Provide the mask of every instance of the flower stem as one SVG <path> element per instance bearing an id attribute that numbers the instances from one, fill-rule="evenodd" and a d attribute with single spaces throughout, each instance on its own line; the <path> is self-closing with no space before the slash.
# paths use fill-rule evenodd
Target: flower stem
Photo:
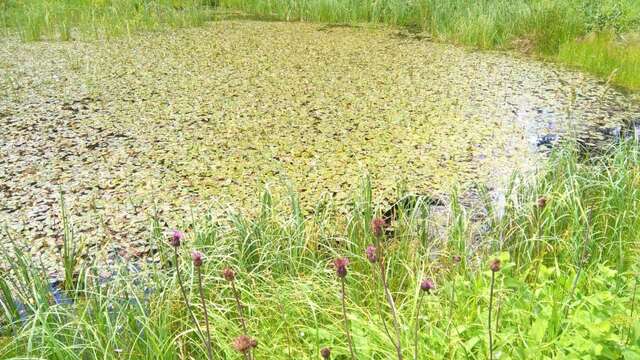
<path id="1" fill-rule="evenodd" d="M 491 272 L 490 295 L 489 299 L 488 320 L 488 324 L 489 346 L 489 360 L 493 360 L 493 341 L 491 328 L 491 324 L 493 300 L 494 285 L 495 277 L 495 272 L 493 271 Z"/>
<path id="2" fill-rule="evenodd" d="M 249 336 L 244 315 L 239 293 L 235 285 L 235 280 L 232 280 L 231 283 L 233 294 L 235 299 L 239 317 L 240 322 L 243 332 L 244 336 Z M 245 354 L 245 358 L 249 360 L 253 358 L 251 350 L 248 350 Z"/>
<path id="3" fill-rule="evenodd" d="M 418 360 L 418 337 L 419 321 L 419 317 L 422 303 L 424 296 L 423 292 L 420 292 L 420 294 L 416 310 L 415 326 L 414 333 L 414 360 Z"/>
<path id="4" fill-rule="evenodd" d="M 638 285 L 638 278 L 636 275 L 632 298 L 631 307 L 630 319 L 633 319 L 634 314 L 635 306 L 636 293 Z M 628 330 L 627 339 L 627 343 L 630 341 L 631 337 L 631 325 Z"/>
<path id="5" fill-rule="evenodd" d="M 197 320 L 191 308 L 183 283 L 179 266 L 179 259 L 178 252 L 176 247 L 174 247 L 174 259 L 176 270 L 176 274 L 179 286 L 183 297 L 185 302 L 186 307 L 200 337 L 204 339 L 204 337 Z"/>
<path id="6" fill-rule="evenodd" d="M 392 344 L 396 341 L 394 339 L 393 337 L 390 333 L 385 320 L 383 316 L 381 304 L 378 298 L 376 296 L 375 299 L 379 317 L 384 329 L 385 333 Z M 377 276 L 375 269 L 375 267 L 372 267 L 373 278 L 375 279 Z M 376 283 L 376 292 L 378 289 L 377 280 Z"/>
<path id="7" fill-rule="evenodd" d="M 344 322 L 345 331 L 350 352 L 351 358 L 352 360 L 356 359 L 354 351 L 351 337 L 350 333 L 346 309 L 346 305 L 345 282 L 344 278 L 341 278 L 341 299 Z"/>
<path id="8" fill-rule="evenodd" d="M 236 288 L 235 285 L 235 281 L 231 281 L 232 289 L 236 303 L 237 308 L 241 325 L 244 335 L 248 336 L 248 332 L 246 324 L 244 317 L 242 306 L 239 293 Z"/>
<path id="9" fill-rule="evenodd" d="M 197 266 L 196 269 L 198 280 L 200 296 L 204 315 L 206 330 L 206 343 L 208 358 L 209 360 L 213 360 L 213 356 L 211 342 L 211 337 L 208 316 L 207 307 L 206 307 L 204 291 L 202 283 L 202 278 L 201 271 L 199 266 Z"/>
<path id="10" fill-rule="evenodd" d="M 450 302 L 449 323 L 450 324 L 451 324 L 453 320 L 453 314 L 455 306 L 455 288 L 456 282 L 455 273 L 452 280 L 451 300 Z M 447 330 L 447 336 L 448 334 L 448 328 Z"/>
<path id="11" fill-rule="evenodd" d="M 398 360 L 402 360 L 401 337 L 401 331 L 397 315 L 397 312 L 393 298 L 391 294 L 386 280 L 385 271 L 382 261 L 380 263 L 381 279 L 383 286 L 386 298 L 391 310 L 392 318 L 395 331 L 396 335 L 396 339 L 395 346 L 397 354 Z"/>

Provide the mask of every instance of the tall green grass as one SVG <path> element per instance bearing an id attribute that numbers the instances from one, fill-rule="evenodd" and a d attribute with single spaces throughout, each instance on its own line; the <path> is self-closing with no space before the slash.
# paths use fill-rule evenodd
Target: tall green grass
<path id="1" fill-rule="evenodd" d="M 68 40 L 79 38 L 101 38 L 126 35 L 143 30 L 154 30 L 170 27 L 182 27 L 199 25 L 211 18 L 211 10 L 216 0 L 47 0 L 34 0 L 30 1 L 14 0 L 0 0 L 0 26 L 9 34 L 17 33 L 21 38 L 27 41 L 47 40 L 51 39 Z"/>
<path id="2" fill-rule="evenodd" d="M 568 148 L 555 152 L 547 168 L 535 176 L 514 176 L 504 207 L 497 207 L 482 190 L 485 205 L 476 211 L 458 205 L 455 196 L 445 217 L 437 216 L 422 198 L 401 205 L 386 237 L 384 265 L 389 289 L 396 306 L 405 358 L 411 358 L 415 339 L 421 359 L 484 359 L 488 357 L 489 262 L 499 257 L 502 269 L 495 274 L 492 321 L 493 353 L 499 358 L 571 358 L 632 359 L 640 357 L 640 320 L 632 313 L 636 299 L 640 220 L 640 147 L 628 143 L 597 157 L 582 161 L 576 149 Z M 180 249 L 183 279 L 198 321 L 203 323 L 194 268 L 188 260 L 191 248 L 205 253 L 202 272 L 213 343 L 214 358 L 241 358 L 230 345 L 240 331 L 233 292 L 220 271 L 231 266 L 236 272 L 236 285 L 243 302 L 249 333 L 259 341 L 254 357 L 264 359 L 319 358 L 319 349 L 329 346 L 335 359 L 349 358 L 341 315 L 340 284 L 331 265 L 337 256 L 351 259 L 346 279 L 346 311 L 357 359 L 395 359 L 395 348 L 387 336 L 381 318 L 391 324 L 383 293 L 363 252 L 374 240 L 369 223 L 380 211 L 372 201 L 372 189 L 365 180 L 361 193 L 355 196 L 346 217 L 331 204 L 319 205 L 313 212 L 303 212 L 293 193 L 288 206 L 281 207 L 266 193 L 260 214 L 252 218 L 231 214 L 224 218 L 205 215 L 191 226 Z M 52 296 L 49 285 L 34 263 L 19 252 L 12 258 L 13 272 L 0 277 L 0 358 L 95 359 L 156 359 L 205 358 L 206 350 L 181 297 L 171 259 L 172 251 L 156 218 L 150 224 L 151 241 L 159 245 L 161 263 L 149 263 L 139 272 L 131 272 L 127 264 L 110 269 L 118 274 L 110 282 L 99 282 L 99 275 L 89 268 L 76 280 L 84 285 L 67 288 L 65 295 L 74 300 L 73 306 Z M 422 278 L 435 279 L 436 291 L 421 298 L 419 283 Z M 444 219 L 444 227 L 437 226 L 436 218 Z M 418 325 L 418 339 L 414 338 L 414 325 Z"/>
<path id="3" fill-rule="evenodd" d="M 334 23 L 372 22 L 403 26 L 430 33 L 438 40 L 473 46 L 484 49 L 518 49 L 579 68 L 605 78 L 610 78 L 613 83 L 635 90 L 640 89 L 640 78 L 637 69 L 640 40 L 635 34 L 640 33 L 640 2 L 635 0 L 417 0 L 137 0 L 0 0 L 0 27 L 10 34 L 17 33 L 25 40 L 93 38 L 126 35 L 136 31 L 199 25 L 214 18 L 212 11 L 219 5 L 224 8 L 241 11 L 256 17 L 292 21 L 314 21 Z M 604 34 L 593 37 L 589 34 Z"/>
<path id="4" fill-rule="evenodd" d="M 561 62 L 578 67 L 589 69 L 591 72 L 604 78 L 611 78 L 612 82 L 623 85 L 634 90 L 640 89 L 640 38 L 640 34 L 636 35 L 636 39 L 621 40 L 619 45 L 616 44 L 615 35 L 608 33 L 603 33 L 561 45 L 558 58 Z"/>
<path id="5" fill-rule="evenodd" d="M 314 21 L 340 23 L 372 22 L 403 26 L 426 31 L 439 40 L 468 45 L 484 49 L 499 49 L 518 48 L 578 67 L 606 78 L 615 71 L 614 83 L 633 89 L 640 89 L 636 66 L 638 59 L 636 50 L 626 54 L 628 47 L 635 48 L 639 46 L 637 38 L 631 44 L 618 40 L 619 35 L 640 31 L 640 2 L 633 0 L 441 0 L 419 0 L 413 1 L 393 0 L 220 0 L 223 7 L 240 10 L 257 16 L 293 21 Z M 603 38 L 587 47 L 579 40 L 588 34 L 602 32 L 616 35 Z M 568 56 L 573 46 L 583 49 L 577 56 Z"/>

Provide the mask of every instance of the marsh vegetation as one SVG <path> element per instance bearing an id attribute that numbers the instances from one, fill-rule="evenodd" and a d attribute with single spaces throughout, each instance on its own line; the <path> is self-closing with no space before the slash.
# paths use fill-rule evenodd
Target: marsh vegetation
<path id="1" fill-rule="evenodd" d="M 435 208 L 421 200 L 397 209 L 394 218 L 371 222 L 382 214 L 371 200 L 373 193 L 366 181 L 352 199 L 349 215 L 342 216 L 327 209 L 311 215 L 302 213 L 293 201 L 288 209 L 280 212 L 268 196 L 263 196 L 258 217 L 204 215 L 175 241 L 155 218 L 148 239 L 158 245 L 160 262 L 141 271 L 123 263 L 113 280 L 107 281 L 90 267 L 79 267 L 76 281 L 52 288 L 23 253 L 12 258 L 16 272 L 1 279 L 3 316 L 0 354 L 3 358 L 28 357 L 67 359 L 100 358 L 206 358 L 205 316 L 209 318 L 213 358 L 242 358 L 236 349 L 250 349 L 254 338 L 258 345 L 252 351 L 256 359 L 320 358 L 321 349 L 329 348 L 334 359 L 350 359 L 349 338 L 357 359 L 397 359 L 395 344 L 398 340 L 405 358 L 413 358 L 415 343 L 420 359 L 488 358 L 491 352 L 497 358 L 570 358 L 633 359 L 640 354 L 640 335 L 636 304 L 638 253 L 639 156 L 637 145 L 623 145 L 598 158 L 577 162 L 577 153 L 570 149 L 555 153 L 546 169 L 525 187 L 511 193 L 503 210 L 493 207 L 489 200 L 479 214 L 458 206 L 454 197 L 447 213 L 447 231 L 436 236 Z M 381 266 L 395 308 L 386 302 L 376 266 Z M 398 317 L 399 336 L 387 334 L 393 314 Z M 188 304 L 180 290 L 175 266 L 179 266 Z M 198 276 L 202 276 L 206 315 L 201 305 Z M 346 336 L 342 317 L 346 314 L 350 337 Z M 338 263 L 337 275 L 333 263 L 336 258 L 349 259 Z M 380 252 L 367 250 L 374 243 Z M 14 294 L 6 289 L 14 287 L 21 290 Z M 478 215 L 484 230 L 478 232 Z M 252 339 L 237 338 L 246 332 Z M 487 339 L 492 330 L 492 348 Z M 241 300 L 241 312 L 234 298 Z M 489 311 L 494 315 L 488 326 Z M 340 294 L 345 294 L 343 309 Z M 191 250 L 199 251 L 193 259 Z"/>
<path id="2" fill-rule="evenodd" d="M 106 0 L 0 1 L 0 122 L 0 251 L 0 358 L 95 359 L 269 358 L 378 359 L 640 358 L 640 325 L 637 308 L 640 153 L 638 146 L 640 111 L 634 89 L 639 88 L 638 3 L 630 0 L 496 1 L 324 1 L 200 0 L 142 1 Z M 556 65 L 560 61 L 598 76 Z"/>
<path id="3" fill-rule="evenodd" d="M 6 42 L 0 58 L 6 93 L 0 101 L 2 111 L 0 141 L 3 154 L 3 205 L 0 217 L 35 254 L 55 254 L 62 239 L 56 235 L 62 223 L 59 208 L 61 192 L 67 201 L 69 221 L 74 224 L 77 237 L 97 257 L 109 262 L 116 256 L 139 258 L 153 250 L 140 237 L 147 228 L 149 215 L 158 216 L 169 226 L 192 213 L 230 206 L 236 211 L 256 213 L 258 194 L 266 187 L 276 199 L 288 198 L 291 192 L 300 194 L 301 208 L 307 212 L 331 202 L 344 203 L 355 190 L 361 177 L 368 173 L 374 185 L 375 200 L 389 205 L 396 201 L 402 188 L 433 197 L 445 196 L 458 186 L 463 194 L 478 183 L 499 189 L 513 171 L 529 172 L 539 166 L 541 144 L 564 135 L 601 136 L 598 129 L 614 129 L 640 113 L 629 97 L 578 73 L 560 70 L 548 65 L 495 53 L 471 52 L 452 46 L 423 41 L 393 29 L 330 27 L 313 24 L 242 21 L 218 21 L 203 27 L 108 41 L 41 43 Z"/>
<path id="4" fill-rule="evenodd" d="M 351 0 L 347 1 L 331 0 L 157 0 L 153 1 L 129 0 L 73 0 L 57 1 L 45 0 L 27 1 L 3 0 L 0 4 L 0 26 L 26 40 L 55 39 L 67 40 L 91 37 L 103 38 L 129 34 L 142 30 L 156 30 L 168 27 L 186 27 L 200 25 L 207 21 L 227 16 L 229 10 L 237 15 L 269 20 L 316 22 L 343 24 L 373 23 L 388 24 L 426 33 L 435 40 L 467 45 L 483 49 L 513 49 L 554 61 L 571 65 L 628 88 L 640 89 L 639 33 L 640 29 L 640 3 L 634 0 L 505 0 L 491 1 L 457 0 L 446 1 L 430 0 L 407 1 L 399 0 Z"/>

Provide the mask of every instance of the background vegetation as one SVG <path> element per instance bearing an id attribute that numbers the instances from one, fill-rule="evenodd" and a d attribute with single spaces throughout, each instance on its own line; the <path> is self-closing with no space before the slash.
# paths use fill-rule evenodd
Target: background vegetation
<path id="1" fill-rule="evenodd" d="M 102 269 L 80 261 L 85 255 L 73 240 L 73 227 L 65 223 L 60 259 L 65 269 L 63 282 L 52 285 L 38 263 L 16 248 L 2 253 L 12 268 L 0 277 L 0 358 L 107 359 L 205 358 L 205 342 L 201 333 L 207 308 L 213 340 L 212 350 L 216 358 L 239 358 L 231 343 L 242 332 L 233 289 L 222 275 L 223 268 L 233 267 L 249 333 L 258 341 L 255 357 L 275 359 L 315 358 L 323 347 L 331 347 L 334 358 L 348 358 L 349 350 L 342 322 L 341 285 L 331 264 L 339 256 L 350 259 L 345 283 L 348 324 L 358 358 L 390 359 L 396 352 L 386 333 L 392 312 L 364 251 L 374 240 L 369 224 L 383 211 L 372 203 L 371 188 L 366 180 L 344 216 L 330 203 L 318 203 L 313 212 L 304 214 L 294 193 L 290 196 L 289 211 L 284 214 L 269 193 L 263 194 L 259 216 L 247 218 L 231 213 L 224 219 L 207 215 L 183 227 L 187 235 L 174 260 L 159 218 L 150 221 L 150 241 L 156 244 L 159 262 L 114 265 L 106 276 Z M 417 343 L 421 358 L 486 358 L 492 349 L 498 358 L 571 358 L 640 359 L 640 322 L 637 315 L 638 249 L 640 190 L 640 149 L 637 144 L 624 144 L 591 159 L 570 146 L 554 153 L 546 169 L 534 177 L 515 176 L 504 207 L 496 207 L 482 190 L 483 208 L 475 211 L 462 206 L 454 193 L 443 216 L 446 226 L 438 227 L 425 198 L 402 204 L 382 242 L 384 271 L 397 312 L 405 358 L 412 357 L 412 344 Z M 341 23 L 375 22 L 428 31 L 436 39 L 484 48 L 515 48 L 577 66 L 631 88 L 640 88 L 638 29 L 640 3 L 632 0 L 526 0 L 376 1 L 352 0 L 223 0 L 218 4 L 196 0 L 138 1 L 113 0 L 23 1 L 0 0 L 0 22 L 7 33 L 17 32 L 24 40 L 100 38 L 172 26 L 194 26 L 212 18 L 212 8 L 218 5 L 264 18 Z M 192 320 L 178 284 L 176 268 L 180 269 L 196 320 Z M 195 268 L 188 255 L 193 248 L 205 254 L 202 268 Z M 434 279 L 436 289 L 425 296 L 419 286 L 424 278 Z M 205 305 L 199 306 L 198 279 L 202 269 Z M 493 276 L 488 263 L 499 258 L 503 267 Z M 8 234 L 3 237 L 3 245 L 13 243 Z M 493 347 L 488 346 L 490 328 L 493 332 Z"/>
<path id="2" fill-rule="evenodd" d="M 214 17 L 212 11 L 217 6 L 246 13 L 255 17 L 293 21 L 314 21 L 334 23 L 350 23 L 369 22 L 405 26 L 418 31 L 426 31 L 438 40 L 468 45 L 484 49 L 508 49 L 513 48 L 577 67 L 609 79 L 614 83 L 632 89 L 640 89 L 640 2 L 633 0 L 418 0 L 218 0 L 107 0 L 0 0 L 0 26 L 11 32 L 17 31 L 24 40 L 56 38 L 67 40 L 88 35 L 101 37 L 125 34 L 138 30 L 150 30 L 168 26 L 177 27 L 198 25 Z"/>
<path id="3" fill-rule="evenodd" d="M 0 0 L 0 26 L 8 33 L 17 33 L 25 41 L 34 41 L 50 39 L 70 40 L 78 38 L 104 38 L 130 34 L 137 31 L 162 29 L 168 27 L 183 27 L 200 25 L 209 19 L 215 0 L 56 0 Z"/>
<path id="4" fill-rule="evenodd" d="M 633 0 L 426 0 L 407 1 L 403 0 L 351 0 L 347 1 L 331 0 L 222 0 L 221 4 L 226 7 L 261 16 L 287 20 L 314 21 L 341 23 L 373 22 L 405 26 L 430 33 L 437 40 L 469 45 L 484 49 L 495 49 L 516 48 L 575 66 L 605 77 L 611 76 L 615 83 L 634 89 L 640 89 L 640 42 L 637 35 L 640 30 L 640 2 Z"/>
<path id="5" fill-rule="evenodd" d="M 385 272 L 397 309 L 405 358 L 413 358 L 413 341 L 417 339 L 420 358 L 483 359 L 488 356 L 489 262 L 498 257 L 503 265 L 496 275 L 492 326 L 495 358 L 563 358 L 640 359 L 640 323 L 635 307 L 638 276 L 638 246 L 640 191 L 640 148 L 629 143 L 598 157 L 578 162 L 579 153 L 570 148 L 555 153 L 547 169 L 534 178 L 514 177 L 514 183 L 527 184 L 512 187 L 504 209 L 495 208 L 489 200 L 479 213 L 469 213 L 452 197 L 445 228 L 435 227 L 425 202 L 417 201 L 402 207 L 383 241 Z M 340 215 L 329 205 L 319 205 L 313 213 L 303 214 L 293 193 L 289 212 L 281 214 L 268 193 L 263 194 L 261 215 L 250 219 L 231 214 L 225 219 L 205 216 L 186 230 L 187 239 L 178 250 L 187 293 L 201 328 L 204 315 L 198 299 L 196 269 L 202 269 L 206 304 L 211 326 L 214 358 L 240 358 L 230 343 L 241 333 L 232 289 L 221 273 L 227 266 L 237 271 L 235 284 L 241 296 L 250 335 L 259 341 L 254 358 L 284 359 L 319 358 L 319 349 L 330 346 L 334 359 L 349 358 L 340 305 L 340 283 L 331 264 L 337 256 L 350 258 L 346 280 L 346 306 L 357 359 L 394 359 L 395 350 L 385 333 L 382 318 L 391 326 L 389 310 L 381 288 L 365 255 L 365 247 L 374 241 L 369 224 L 377 214 L 366 180 L 347 217 Z M 20 254 L 12 258 L 13 272 L 0 278 L 0 358 L 22 357 L 55 359 L 116 358 L 205 358 L 205 348 L 180 294 L 171 249 L 156 218 L 151 225 L 152 240 L 159 244 L 161 262 L 139 271 L 123 266 L 115 278 L 105 282 L 92 268 L 65 261 L 66 270 L 77 275 L 54 290 L 35 264 Z M 202 268 L 194 268 L 188 256 L 192 248 L 205 253 Z M 419 286 L 422 278 L 434 279 L 436 290 L 423 296 Z M 81 256 L 73 249 L 62 251 L 63 257 Z M 418 324 L 418 338 L 412 329 Z"/>

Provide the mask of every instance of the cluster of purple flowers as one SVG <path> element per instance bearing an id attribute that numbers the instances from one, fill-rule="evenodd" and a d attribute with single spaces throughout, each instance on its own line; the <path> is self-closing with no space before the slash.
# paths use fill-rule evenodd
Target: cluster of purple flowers
<path id="1" fill-rule="evenodd" d="M 257 347 L 257 340 L 248 336 L 244 319 L 242 313 L 239 295 L 234 284 L 236 274 L 232 269 L 227 267 L 222 271 L 222 275 L 225 280 L 231 283 L 241 317 L 241 323 L 244 333 L 236 338 L 232 344 L 233 348 L 244 355 L 248 359 L 252 359 L 251 350 Z M 183 287 L 178 261 L 178 249 L 184 241 L 185 235 L 182 231 L 177 230 L 173 230 L 168 243 L 174 248 L 175 258 L 175 263 L 178 280 L 188 310 L 200 335 L 204 336 L 192 311 L 187 297 Z M 209 330 L 208 320 L 200 272 L 200 269 L 203 264 L 205 257 L 202 252 L 195 250 L 191 253 L 192 263 L 197 270 L 201 299 L 205 316 L 206 330 L 206 341 L 208 358 L 213 359 L 211 344 L 211 338 Z M 346 272 L 346 263 L 344 266 Z"/>
<path id="2" fill-rule="evenodd" d="M 385 265 L 382 239 L 386 225 L 385 221 L 381 218 L 374 218 L 371 223 L 371 231 L 377 242 L 366 247 L 364 254 L 367 260 L 376 268 L 380 270 L 379 277 L 385 290 L 386 299 L 389 303 L 397 333 L 397 337 L 395 345 L 398 351 L 398 359 L 402 360 L 402 352 L 400 342 L 400 329 L 395 312 L 395 305 L 387 284 L 384 267 Z M 239 294 L 235 286 L 236 272 L 231 268 L 227 267 L 222 270 L 222 277 L 231 284 L 240 317 L 243 334 L 237 337 L 232 344 L 233 348 L 244 355 L 248 359 L 252 359 L 252 350 L 257 347 L 257 340 L 248 336 Z M 336 276 L 340 279 L 342 286 L 341 296 L 346 333 L 352 360 L 356 359 L 350 335 L 345 303 L 345 281 L 348 274 L 349 259 L 345 257 L 338 257 L 333 262 Z M 207 327 L 208 342 L 207 343 L 209 358 L 212 358 L 207 316 L 200 274 L 200 269 L 206 259 L 202 252 L 195 250 L 190 254 L 194 266 L 197 270 L 198 278 L 200 282 L 200 289 Z M 183 244 L 185 233 L 174 229 L 168 242 L 175 249 L 177 274 L 188 309 L 189 304 L 184 291 L 178 268 L 178 248 Z M 419 283 L 419 288 L 423 294 L 432 294 L 436 289 L 435 282 L 430 278 L 423 278 Z M 501 270 L 501 261 L 497 258 L 490 261 L 489 268 L 493 274 Z M 326 360 L 331 357 L 331 349 L 326 347 L 320 350 L 321 357 Z M 453 264 L 460 264 L 463 260 L 458 254 L 452 257 Z M 547 199 L 540 198 L 537 203 L 538 208 L 544 208 Z M 192 311 L 189 309 L 199 333 L 202 334 Z M 417 358 L 417 334 L 418 324 L 416 320 L 416 346 L 415 355 Z M 490 297 L 493 298 L 493 283 L 494 279 L 492 275 L 491 292 Z M 490 342 L 491 344 L 491 328 L 489 328 Z M 418 315 L 420 309 L 418 304 Z M 490 348 L 490 357 L 492 353 Z"/>

